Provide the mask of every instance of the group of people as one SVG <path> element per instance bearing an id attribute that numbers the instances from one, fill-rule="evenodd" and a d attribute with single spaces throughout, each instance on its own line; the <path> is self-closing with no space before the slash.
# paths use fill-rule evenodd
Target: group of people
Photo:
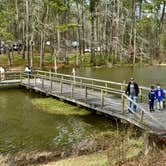
<path id="1" fill-rule="evenodd" d="M 163 102 L 165 98 L 165 93 L 163 89 L 161 88 L 160 83 L 159 85 L 158 83 L 156 88 L 153 86 L 150 87 L 150 90 L 148 94 L 149 104 L 149 108 L 150 112 L 154 111 L 154 106 L 156 100 L 157 105 L 157 109 L 160 110 L 164 109 L 163 108 Z M 130 78 L 130 80 L 127 87 L 125 92 L 129 97 L 130 99 L 136 103 L 138 95 L 139 95 L 139 87 L 137 83 L 135 82 L 134 78 Z M 133 112 L 130 110 L 134 110 L 132 111 L 136 112 L 137 108 L 135 104 L 133 104 L 130 100 L 128 105 L 129 107 L 128 111 L 131 112 Z"/>

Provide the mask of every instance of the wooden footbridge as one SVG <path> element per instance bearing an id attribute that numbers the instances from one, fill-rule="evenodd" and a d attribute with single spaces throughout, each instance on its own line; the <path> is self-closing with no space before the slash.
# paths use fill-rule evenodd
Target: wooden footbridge
<path id="1" fill-rule="evenodd" d="M 47 95 L 53 96 L 80 105 L 111 116 L 115 117 L 119 119 L 125 120 L 147 131 L 147 132 L 165 136 L 166 134 L 166 110 L 160 110 L 162 111 L 157 110 L 153 113 L 149 112 L 148 105 L 147 94 L 149 89 L 145 87 L 140 87 L 140 95 L 136 104 L 123 92 L 127 85 L 124 83 L 120 83 L 89 78 L 75 76 L 56 73 L 36 70 L 32 72 L 34 73 L 29 75 L 21 71 L 7 72 L 5 80 L 0 80 L 0 87 L 11 85 L 18 85 L 44 93 Z M 133 113 L 133 110 L 128 107 L 128 101 L 130 101 L 137 106 L 137 111 Z M 132 113 L 127 112 L 129 108 Z"/>

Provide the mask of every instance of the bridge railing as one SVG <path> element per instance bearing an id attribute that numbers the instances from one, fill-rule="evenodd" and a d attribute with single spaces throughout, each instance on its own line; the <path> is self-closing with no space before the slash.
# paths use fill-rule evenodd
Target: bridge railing
<path id="1" fill-rule="evenodd" d="M 105 80 L 96 79 L 84 77 L 70 75 L 57 73 L 43 71 L 37 70 L 34 72 L 38 75 L 44 76 L 46 78 L 58 78 L 62 80 L 70 80 L 76 83 L 83 84 L 89 84 L 93 88 L 94 85 L 97 85 L 103 87 L 105 89 L 118 91 L 120 93 L 124 92 L 127 86 L 127 85 L 124 80 L 122 83 L 118 82 L 109 81 Z M 150 89 L 151 88 L 140 86 L 139 88 L 140 92 L 139 97 L 138 97 L 140 102 L 147 101 L 147 94 Z"/>
<path id="2" fill-rule="evenodd" d="M 4 74 L 4 80 L 20 80 L 21 73 L 23 73 L 23 71 L 19 70 L 20 71 L 16 70 L 12 70 L 14 71 L 6 71 Z M 1 77 L 1 72 L 0 75 L 0 81 L 3 81 Z"/>
<path id="3" fill-rule="evenodd" d="M 70 96 L 67 96 L 72 99 L 73 99 L 74 93 L 76 90 L 82 90 L 79 92 L 84 94 L 84 103 L 88 103 L 88 98 L 91 94 L 91 96 L 95 94 L 94 92 L 99 92 L 98 95 L 100 95 L 100 99 L 99 103 L 98 103 L 104 111 L 107 100 L 106 102 L 106 96 L 108 99 L 109 95 L 113 95 L 118 96 L 122 98 L 120 106 L 117 106 L 121 109 L 122 113 L 123 114 L 127 114 L 129 109 L 133 116 L 133 120 L 137 122 L 139 124 L 145 126 L 152 126 L 147 124 L 150 124 L 148 123 L 154 124 L 160 128 L 162 130 L 166 130 L 165 126 L 162 125 L 149 111 L 144 109 L 140 104 L 141 103 L 136 103 L 127 96 L 124 92 L 124 90 L 127 85 L 123 83 L 118 83 L 114 82 L 88 78 L 68 75 L 56 73 L 41 71 L 34 71 L 32 75 L 26 74 L 21 74 L 21 79 L 27 79 L 28 81 L 29 86 L 38 86 L 40 85 L 36 82 L 39 78 L 41 83 L 40 88 L 44 89 L 48 88 L 48 82 L 45 81 L 48 80 L 50 81 L 49 89 L 46 89 L 48 93 L 52 91 L 53 89 L 53 83 L 58 82 L 60 86 L 60 93 L 63 94 L 64 88 L 65 85 L 69 85 Z M 136 105 L 138 111 L 134 112 L 132 108 L 129 107 L 127 103 L 129 101 L 133 104 L 131 105 Z M 141 92 L 143 95 L 143 92 L 147 94 L 147 91 L 149 91 L 149 88 L 144 87 L 140 87 L 142 92 Z M 117 88 L 114 87 L 116 86 Z"/>
<path id="4" fill-rule="evenodd" d="M 157 130 L 159 127 L 161 131 L 166 131 L 166 127 L 161 124 L 159 120 L 158 120 L 147 110 L 143 108 L 140 104 L 133 101 L 130 97 L 123 93 L 121 96 L 122 96 L 122 112 L 125 113 L 123 112 L 127 111 L 133 114 L 138 118 L 138 122 L 142 124 L 147 126 L 148 127 L 153 125 L 153 131 L 156 126 Z M 129 102 L 131 102 L 132 107 L 128 107 L 130 106 L 125 102 L 125 100 Z M 136 111 L 133 110 L 133 106 L 135 105 L 136 107 Z M 147 125 L 150 123 L 152 125 Z"/>

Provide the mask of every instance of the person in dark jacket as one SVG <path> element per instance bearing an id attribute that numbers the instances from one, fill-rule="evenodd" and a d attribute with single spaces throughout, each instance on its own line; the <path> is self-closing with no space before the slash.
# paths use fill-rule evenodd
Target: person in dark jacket
<path id="1" fill-rule="evenodd" d="M 163 109 L 163 102 L 165 98 L 165 94 L 164 91 L 160 86 L 160 84 L 157 84 L 157 87 L 155 91 L 155 94 L 157 102 L 157 109 L 159 110 Z"/>
<path id="2" fill-rule="evenodd" d="M 128 84 L 127 88 L 125 92 L 134 102 L 136 102 L 139 92 L 139 87 L 137 83 L 135 82 L 134 78 L 130 78 L 130 82 Z M 130 100 L 128 105 L 130 106 L 128 107 L 131 108 L 132 106 L 133 105 L 133 111 L 136 112 L 136 105 L 134 105 L 132 103 Z M 131 112 L 131 111 L 129 108 L 129 112 Z"/>
<path id="3" fill-rule="evenodd" d="M 154 86 L 151 86 L 151 88 L 148 94 L 149 104 L 149 108 L 150 112 L 154 111 L 154 102 L 156 98 L 155 95 L 155 90 Z"/>

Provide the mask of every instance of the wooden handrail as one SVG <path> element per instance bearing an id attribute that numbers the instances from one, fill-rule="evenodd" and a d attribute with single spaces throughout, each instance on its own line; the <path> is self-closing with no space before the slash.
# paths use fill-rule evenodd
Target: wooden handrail
<path id="1" fill-rule="evenodd" d="M 34 71 L 33 74 L 28 74 L 22 73 L 22 78 L 27 78 L 29 75 L 31 78 L 40 78 L 44 81 L 45 80 L 50 80 L 51 82 L 51 90 L 52 88 L 52 83 L 55 82 L 59 82 L 61 87 L 60 90 L 61 94 L 63 94 L 63 85 L 66 84 L 70 86 L 71 92 L 70 98 L 73 98 L 75 87 L 80 87 L 80 89 L 84 90 L 85 96 L 85 101 L 84 101 L 87 105 L 88 97 L 89 95 L 93 95 L 92 91 L 90 91 L 90 89 L 100 93 L 100 104 L 102 109 L 104 109 L 104 105 L 108 104 L 108 101 L 105 100 L 105 96 L 109 94 L 114 94 L 121 95 L 122 99 L 122 104 L 121 102 L 122 108 L 122 112 L 125 113 L 126 109 L 126 104 L 125 100 L 129 101 L 134 105 L 136 105 L 139 110 L 139 112 L 135 112 L 130 108 L 128 107 L 127 109 L 130 109 L 137 118 L 136 121 L 141 124 L 146 126 L 144 119 L 146 116 L 151 121 L 158 125 L 162 130 L 165 130 L 165 128 L 149 111 L 144 109 L 140 104 L 135 102 L 126 95 L 122 86 L 127 86 L 127 84 L 122 83 L 118 83 L 110 81 L 101 80 L 97 79 L 93 79 L 82 77 L 80 77 L 76 76 L 73 80 L 73 76 L 64 74 L 54 73 L 42 71 Z M 117 85 L 120 87 L 118 88 L 112 88 L 108 86 L 110 84 Z M 147 91 L 149 88 L 140 86 L 140 88 Z M 42 86 L 44 89 L 44 82 Z M 104 85 L 100 84 L 104 82 Z M 99 84 L 96 83 L 101 83 Z"/>

